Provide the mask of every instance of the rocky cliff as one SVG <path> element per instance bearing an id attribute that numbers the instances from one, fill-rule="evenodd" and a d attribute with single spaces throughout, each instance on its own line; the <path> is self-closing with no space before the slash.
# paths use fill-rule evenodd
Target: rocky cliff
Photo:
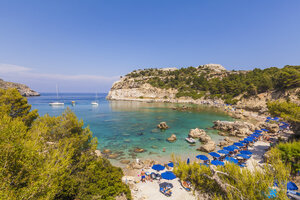
<path id="1" fill-rule="evenodd" d="M 41 95 L 37 92 L 31 89 L 27 86 L 23 84 L 10 82 L 7 82 L 1 79 L 0 80 L 0 88 L 2 89 L 15 88 L 20 92 L 22 96 L 28 97 L 31 96 L 39 96 Z"/>
<path id="2" fill-rule="evenodd" d="M 206 84 L 214 85 L 215 84 L 223 84 L 219 82 L 212 82 L 216 79 L 221 80 L 229 76 L 235 77 L 236 76 L 242 77 L 252 71 L 228 71 L 223 66 L 216 64 L 207 64 L 194 68 L 192 67 L 179 70 L 175 68 L 137 70 L 130 73 L 123 77 L 118 81 L 114 83 L 106 98 L 109 100 L 128 100 L 154 102 L 188 103 L 199 104 L 204 104 L 219 105 L 224 104 L 224 96 L 227 96 L 223 94 L 223 98 L 217 95 L 211 95 L 211 90 L 201 91 L 194 90 L 196 82 L 201 78 L 206 80 Z M 299 87 L 295 87 L 291 89 L 278 90 L 268 90 L 265 92 L 258 93 L 256 87 L 252 90 L 250 89 L 240 92 L 240 95 L 234 97 L 233 100 L 237 102 L 235 107 L 242 109 L 259 112 L 263 113 L 267 111 L 266 104 L 269 100 L 289 100 L 300 105 L 299 97 L 300 91 Z M 233 88 L 241 83 L 237 82 L 233 82 L 233 84 L 228 86 Z M 256 94 L 246 95 L 248 90 Z M 198 84 L 197 88 L 203 87 Z M 192 75 L 192 81 L 189 80 Z M 248 85 L 245 86 L 247 89 Z"/>

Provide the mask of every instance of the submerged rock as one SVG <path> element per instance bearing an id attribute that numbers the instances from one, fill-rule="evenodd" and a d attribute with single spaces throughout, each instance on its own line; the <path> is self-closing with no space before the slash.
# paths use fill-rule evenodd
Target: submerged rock
<path id="1" fill-rule="evenodd" d="M 169 128 L 167 124 L 165 123 L 167 122 L 159 122 L 161 123 L 157 125 L 157 128 L 164 130 Z"/>
<path id="2" fill-rule="evenodd" d="M 106 154 L 110 154 L 111 152 L 112 151 L 108 149 L 104 149 L 102 153 Z"/>
<path id="3" fill-rule="evenodd" d="M 115 159 L 119 157 L 120 155 L 116 153 L 115 153 L 108 155 L 108 158 L 111 159 Z"/>
<path id="4" fill-rule="evenodd" d="M 130 162 L 130 160 L 121 160 L 120 163 L 123 164 L 129 164 Z"/>
<path id="5" fill-rule="evenodd" d="M 134 151 L 136 153 L 141 153 L 145 152 L 145 149 L 141 148 L 135 148 Z"/>

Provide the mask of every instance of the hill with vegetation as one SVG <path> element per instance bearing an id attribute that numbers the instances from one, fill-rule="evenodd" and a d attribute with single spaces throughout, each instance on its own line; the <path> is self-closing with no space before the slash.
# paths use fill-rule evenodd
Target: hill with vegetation
<path id="1" fill-rule="evenodd" d="M 230 104 L 237 104 L 241 103 L 245 104 L 245 100 L 249 102 L 253 101 L 253 104 L 257 104 L 259 98 L 264 100 L 263 105 L 265 109 L 267 100 L 283 99 L 299 103 L 300 97 L 300 66 L 286 66 L 282 68 L 271 67 L 262 70 L 257 68 L 247 71 L 229 71 L 220 65 L 211 64 L 195 67 L 191 67 L 178 69 L 174 68 L 137 70 L 130 73 L 123 77 L 113 85 L 108 95 L 107 99 L 124 100 L 144 100 L 199 103 L 204 100 L 216 100 Z"/>
<path id="2" fill-rule="evenodd" d="M 27 86 L 23 84 L 11 82 L 3 81 L 5 80 L 0 79 L 0 89 L 4 89 L 15 88 L 20 92 L 22 96 L 27 96 L 25 97 L 34 96 L 39 96 L 41 95 L 37 92 L 31 89 Z"/>

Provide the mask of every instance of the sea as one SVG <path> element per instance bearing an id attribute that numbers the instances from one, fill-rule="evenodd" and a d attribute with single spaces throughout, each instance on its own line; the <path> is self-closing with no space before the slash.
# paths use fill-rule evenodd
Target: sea
<path id="1" fill-rule="evenodd" d="M 98 147 L 102 152 L 105 148 L 111 150 L 113 154 L 118 154 L 118 158 L 110 159 L 114 165 L 122 166 L 120 160 L 152 159 L 164 162 L 171 160 L 172 156 L 183 159 L 191 158 L 191 160 L 196 159 L 195 156 L 203 153 L 196 150 L 201 144 L 198 140 L 195 145 L 191 145 L 185 141 L 190 129 L 200 128 L 205 130 L 211 137 L 214 141 L 218 142 L 222 140 L 223 136 L 218 135 L 216 130 L 210 129 L 213 125 L 213 121 L 222 120 L 233 121 L 233 119 L 222 110 L 200 105 L 185 105 L 192 108 L 187 111 L 180 111 L 173 108 L 183 107 L 183 104 L 161 103 L 152 103 L 133 101 L 107 101 L 105 93 L 99 94 L 97 99 L 99 106 L 92 106 L 90 102 L 95 101 L 95 94 L 87 93 L 61 93 L 58 100 L 64 102 L 64 106 L 56 107 L 49 106 L 49 102 L 57 101 L 56 93 L 42 93 L 41 96 L 28 98 L 28 102 L 32 105 L 32 109 L 38 109 L 40 116 L 47 114 L 51 116 L 58 116 L 68 107 L 77 115 L 78 119 L 82 119 L 85 126 L 89 126 L 92 132 L 94 137 L 97 137 L 99 143 Z M 162 131 L 156 127 L 162 121 L 166 122 L 170 129 Z M 173 134 L 177 135 L 177 140 L 171 143 L 166 140 Z M 142 153 L 135 153 L 134 148 L 142 148 L 146 151 Z M 71 101 L 76 101 L 75 105 L 72 105 Z"/>

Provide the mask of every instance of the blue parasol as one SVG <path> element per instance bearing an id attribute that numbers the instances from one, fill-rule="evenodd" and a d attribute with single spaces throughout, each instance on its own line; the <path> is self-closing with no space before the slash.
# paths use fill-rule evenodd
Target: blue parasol
<path id="1" fill-rule="evenodd" d="M 234 145 L 229 145 L 231 146 L 227 146 L 233 148 L 234 150 L 239 149 L 238 147 Z"/>
<path id="2" fill-rule="evenodd" d="M 213 152 L 212 152 L 208 154 L 210 155 L 217 158 L 221 156 L 217 153 Z"/>
<path id="3" fill-rule="evenodd" d="M 157 171 L 160 171 L 165 169 L 165 167 L 159 164 L 155 165 L 153 165 L 152 168 L 153 169 Z"/>
<path id="4" fill-rule="evenodd" d="M 264 131 L 260 130 L 255 130 L 256 133 L 262 133 Z"/>
<path id="5" fill-rule="evenodd" d="M 225 154 L 225 155 L 229 154 L 229 151 L 222 149 L 223 150 L 218 150 L 218 153 Z"/>
<path id="6" fill-rule="evenodd" d="M 252 152 L 248 151 L 240 151 L 241 154 L 252 155 Z"/>
<path id="7" fill-rule="evenodd" d="M 246 144 L 250 142 L 249 141 L 243 140 L 239 142 L 244 143 Z"/>
<path id="8" fill-rule="evenodd" d="M 251 157 L 249 155 L 243 154 L 239 154 L 235 156 L 240 157 L 241 157 L 245 159 L 249 159 Z"/>
<path id="9" fill-rule="evenodd" d="M 268 117 L 265 119 L 269 119 L 269 120 L 273 118 L 269 117 Z"/>
<path id="10" fill-rule="evenodd" d="M 234 145 L 240 147 L 244 146 L 244 144 L 240 142 L 236 142 L 235 144 L 234 142 Z"/>
<path id="11" fill-rule="evenodd" d="M 169 171 L 162 173 L 161 176 L 162 178 L 168 180 L 172 180 L 176 178 L 176 176 L 173 172 Z"/>
<path id="12" fill-rule="evenodd" d="M 188 165 L 190 163 L 190 159 L 188 157 L 187 162 Z"/>
<path id="13" fill-rule="evenodd" d="M 266 120 L 265 122 L 270 122 L 270 120 Z"/>
<path id="14" fill-rule="evenodd" d="M 203 155 L 197 155 L 196 158 L 201 160 L 205 161 L 209 159 L 207 156 Z"/>
<path id="15" fill-rule="evenodd" d="M 174 163 L 172 162 L 171 162 L 167 164 L 169 167 L 174 167 Z"/>
<path id="16" fill-rule="evenodd" d="M 214 161 L 211 161 L 211 164 L 218 166 L 218 165 L 223 166 L 224 166 L 224 162 L 216 160 L 212 160 Z"/>
<path id="17" fill-rule="evenodd" d="M 287 183 L 287 189 L 290 190 L 298 190 L 298 189 L 297 185 L 293 182 L 291 182 L 291 181 Z"/>
<path id="18" fill-rule="evenodd" d="M 224 147 L 223 149 L 229 151 L 230 151 L 230 152 L 235 150 L 233 147 L 229 146 L 228 147 Z"/>
<path id="19" fill-rule="evenodd" d="M 269 130 L 267 129 L 263 129 L 265 128 L 261 129 L 262 131 L 269 132 Z"/>
<path id="20" fill-rule="evenodd" d="M 237 164 L 238 162 L 238 160 L 232 157 L 226 157 L 225 160 L 226 160 L 233 163 Z"/>

